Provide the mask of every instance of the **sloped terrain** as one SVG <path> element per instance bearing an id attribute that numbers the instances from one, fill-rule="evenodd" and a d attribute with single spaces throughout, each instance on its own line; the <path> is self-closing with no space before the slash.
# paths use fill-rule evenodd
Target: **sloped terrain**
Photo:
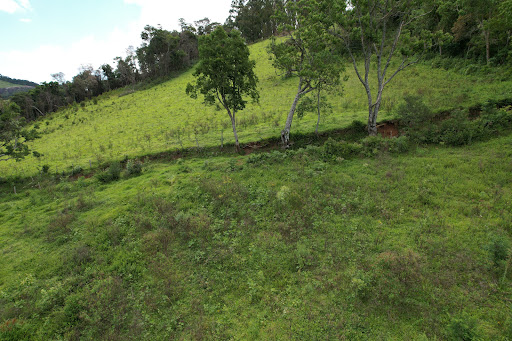
<path id="1" fill-rule="evenodd" d="M 263 42 L 251 46 L 261 87 L 261 103 L 250 105 L 239 117 L 241 143 L 251 145 L 253 153 L 241 156 L 217 147 L 232 140 L 227 114 L 186 97 L 184 88 L 193 79 L 192 70 L 159 85 L 117 90 L 79 106 L 71 107 L 38 121 L 42 137 L 32 143 L 34 149 L 45 155 L 0 165 L 0 340 L 158 340 L 167 339 L 304 340 L 327 339 L 370 340 L 512 340 L 511 240 L 512 226 L 512 143 L 510 110 L 494 111 L 495 126 L 502 121 L 504 129 L 489 126 L 478 143 L 453 148 L 444 143 L 416 146 L 403 137 L 391 140 L 368 139 L 358 143 L 344 143 L 301 135 L 292 149 L 283 153 L 268 141 L 277 139 L 295 89 L 295 78 L 284 79 L 272 70 Z M 381 119 L 394 118 L 394 109 L 407 94 L 420 95 L 436 112 L 509 97 L 512 82 L 433 69 L 426 62 L 401 74 L 390 86 Z M 364 93 L 350 71 L 344 89 L 329 95 L 334 109 L 322 116 L 321 131 L 340 140 L 363 133 L 366 116 Z M 293 132 L 313 133 L 317 118 L 312 114 L 294 122 Z"/>
<path id="2" fill-rule="evenodd" d="M 4 194 L 0 206 L 0 295 L 0 334 L 3 339 L 39 340 L 58 339 L 246 339 L 459 339 L 460 334 L 483 339 L 506 340 L 512 336 L 510 253 L 512 182 L 512 135 L 462 148 L 420 147 L 406 154 L 379 153 L 375 157 L 327 161 L 321 147 L 258 154 L 155 161 L 146 164 L 142 175 L 104 184 L 93 177 L 59 181 L 45 174 L 34 178 L 15 194 Z"/>
<path id="3" fill-rule="evenodd" d="M 87 168 L 114 159 L 121 160 L 124 156 L 135 157 L 185 147 L 199 146 L 208 147 L 234 142 L 228 115 L 220 108 L 204 106 L 201 99 L 194 100 L 185 95 L 186 83 L 193 81 L 192 69 L 177 77 L 159 85 L 140 90 L 128 88 L 107 93 L 95 100 L 63 110 L 37 122 L 43 137 L 33 143 L 33 149 L 43 154 L 40 158 L 30 157 L 21 162 L 5 162 L 0 164 L 0 174 L 26 177 L 34 174 L 46 164 L 52 173 L 66 171 L 77 166 Z M 387 88 L 379 120 L 393 118 L 393 109 L 402 102 L 405 95 L 419 95 L 436 111 L 470 106 L 490 99 L 509 98 L 512 88 L 512 80 L 501 80 L 492 73 L 487 76 L 468 76 L 440 69 L 433 69 L 429 62 L 406 70 L 391 82 Z M 266 50 L 269 42 L 264 41 L 250 46 L 252 59 L 256 60 L 256 73 L 259 78 L 260 103 L 250 105 L 238 115 L 238 126 L 241 144 L 279 136 L 296 90 L 297 80 L 293 78 L 285 79 L 273 69 Z M 342 87 L 329 95 L 332 111 L 323 113 L 319 131 L 344 128 L 354 120 L 365 122 L 367 116 L 365 92 L 349 65 L 347 71 L 348 80 Z M 308 114 L 301 120 L 295 118 L 291 133 L 312 133 L 316 124 L 316 115 Z"/>

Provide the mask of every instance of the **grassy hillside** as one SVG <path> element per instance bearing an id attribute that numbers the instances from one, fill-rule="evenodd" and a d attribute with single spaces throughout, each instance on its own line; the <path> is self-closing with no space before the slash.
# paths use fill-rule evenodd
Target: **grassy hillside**
<path id="1" fill-rule="evenodd" d="M 495 111 L 471 122 L 459 114 L 425 130 L 423 123 L 414 133 L 440 133 L 472 145 L 455 148 L 438 139 L 436 145 L 411 147 L 406 137 L 390 140 L 368 139 L 358 143 L 327 142 L 324 146 L 305 145 L 306 137 L 285 153 L 277 150 L 243 155 L 221 151 L 215 146 L 233 141 L 226 113 L 184 96 L 185 85 L 193 79 L 191 70 L 172 80 L 146 89 L 125 89 L 111 92 L 92 102 L 69 108 L 37 122 L 43 134 L 32 146 L 45 156 L 0 164 L 0 262 L 0 340 L 195 340 L 199 339 L 270 340 L 294 339 L 401 340 L 512 340 L 512 209 L 512 139 L 510 110 Z M 401 74 L 388 88 L 381 119 L 394 117 L 394 109 L 406 94 L 416 94 L 437 111 L 511 96 L 512 81 L 482 76 L 466 76 L 421 64 Z M 295 90 L 296 79 L 283 79 L 272 70 L 262 43 L 251 46 L 261 87 L 261 103 L 250 105 L 239 117 L 241 144 L 278 137 Z M 364 91 L 351 72 L 342 94 L 330 94 L 334 112 L 324 114 L 320 130 L 339 129 L 366 118 Z M 294 132 L 312 133 L 317 119 L 313 115 L 294 121 Z M 139 175 L 134 157 L 141 157 L 143 170 Z M 112 164 L 105 172 L 96 167 L 100 162 Z M 183 147 L 182 155 L 163 153 Z M 362 126 L 354 124 L 351 132 L 357 135 Z M 198 145 L 205 148 L 196 151 L 185 148 Z"/>
<path id="2" fill-rule="evenodd" d="M 21 162 L 0 163 L 0 174 L 24 176 L 34 175 L 44 165 L 50 166 L 50 172 L 69 170 L 76 165 L 85 168 L 112 159 L 121 159 L 126 155 L 132 157 L 184 147 L 197 146 L 219 146 L 223 137 L 225 142 L 233 142 L 232 132 L 227 114 L 218 108 L 204 106 L 201 100 L 192 100 L 185 95 L 185 87 L 193 78 L 191 69 L 177 78 L 146 90 L 132 92 L 128 89 L 111 92 L 98 99 L 96 105 L 92 102 L 66 109 L 39 122 L 43 137 L 34 143 L 34 149 L 43 154 L 39 159 L 31 157 Z M 487 78 L 480 76 L 465 76 L 459 73 L 432 68 L 428 63 L 419 65 L 405 71 L 392 81 L 386 91 L 380 119 L 393 118 L 393 110 L 407 94 L 421 94 L 427 103 L 437 110 L 462 106 L 466 107 L 491 98 L 509 97 L 512 90 L 512 80 L 501 81 L 491 73 Z M 272 67 L 266 51 L 267 41 L 250 46 L 252 57 L 256 62 L 261 98 L 259 104 L 252 104 L 238 116 L 239 135 L 242 144 L 270 137 L 277 137 L 283 126 L 297 86 L 297 79 L 282 79 Z M 365 92 L 352 70 L 349 66 L 346 72 L 349 78 L 342 88 L 329 96 L 334 111 L 324 114 L 319 130 L 324 131 L 346 126 L 354 120 L 365 121 L 367 116 Z M 317 118 L 311 114 L 303 119 L 294 121 L 292 132 L 313 132 Z"/>
<path id="3" fill-rule="evenodd" d="M 7 81 L 0 80 L 0 88 L 4 88 L 13 87 L 17 86 L 17 85 L 6 82 Z"/>
<path id="4" fill-rule="evenodd" d="M 166 339 L 304 340 L 325 339 L 371 340 L 457 340 L 461 339 L 506 340 L 512 338 L 511 285 L 510 259 L 506 252 L 512 230 L 512 134 L 465 148 L 421 147 L 406 154 L 381 153 L 375 157 L 326 162 L 317 146 L 281 153 L 155 161 L 146 164 L 142 175 L 103 185 L 93 177 L 58 181 L 50 175 L 38 176 L 17 189 L 18 195 L 5 193 L 13 189 L 4 184 L 0 210 L 0 339 L 40 340 L 61 339 L 157 340 Z"/>

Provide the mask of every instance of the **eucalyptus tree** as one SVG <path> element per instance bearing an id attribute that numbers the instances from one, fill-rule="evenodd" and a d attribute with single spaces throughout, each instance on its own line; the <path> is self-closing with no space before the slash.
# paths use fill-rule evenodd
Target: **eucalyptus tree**
<path id="1" fill-rule="evenodd" d="M 212 105 L 217 102 L 221 104 L 227 112 L 231 122 L 235 140 L 235 147 L 238 153 L 240 148 L 236 126 L 236 114 L 245 108 L 248 97 L 257 102 L 259 98 L 259 94 L 257 90 L 257 78 L 254 72 L 255 62 L 249 59 L 249 50 L 238 30 L 232 30 L 228 33 L 219 25 L 211 34 L 199 36 L 199 53 L 200 61 L 193 75 L 196 79 L 194 83 L 188 83 L 186 90 L 187 94 L 193 98 L 197 98 L 198 92 L 203 95 L 205 104 Z"/>
<path id="2" fill-rule="evenodd" d="M 338 55 L 334 52 L 335 48 L 331 37 L 325 32 L 324 28 L 319 20 L 320 16 L 315 13 L 317 2 L 313 0 L 301 0 L 299 1 L 288 1 L 284 9 L 277 15 L 281 16 L 280 21 L 284 23 L 280 29 L 288 34 L 286 40 L 273 38 L 269 51 L 274 67 L 280 70 L 287 76 L 297 77 L 298 83 L 296 92 L 286 120 L 285 126 L 281 133 L 281 137 L 284 149 L 290 146 L 290 133 L 295 112 L 302 97 L 311 92 L 339 84 L 341 71 L 343 70 L 343 65 Z"/>
<path id="3" fill-rule="evenodd" d="M 424 2 L 419 0 L 318 0 L 318 11 L 323 14 L 322 21 L 330 33 L 340 41 L 354 68 L 357 77 L 366 91 L 368 103 L 368 134 L 377 135 L 377 129 L 376 125 L 385 87 L 391 82 L 396 75 L 408 67 L 418 62 L 424 50 L 427 39 L 428 32 L 415 25 L 416 21 L 427 13 L 423 8 Z M 394 65 L 394 59 L 400 59 L 398 66 Z M 372 85 L 371 77 L 375 79 Z M 361 60 L 364 66 L 359 65 Z"/>

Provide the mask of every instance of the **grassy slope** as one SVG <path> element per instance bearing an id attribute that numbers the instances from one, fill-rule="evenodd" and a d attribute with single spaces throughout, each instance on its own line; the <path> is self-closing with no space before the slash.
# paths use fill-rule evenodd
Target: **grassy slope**
<path id="1" fill-rule="evenodd" d="M 272 153 L 269 161 L 251 164 L 252 156 L 221 157 L 148 163 L 142 176 L 104 185 L 91 178 L 58 182 L 41 176 L 15 194 L 5 194 L 0 205 L 0 294 L 0 321 L 17 318 L 11 333 L 18 332 L 32 340 L 66 338 L 105 339 L 268 339 L 449 339 L 460 325 L 484 339 L 504 340 L 512 336 L 510 274 L 503 280 L 503 267 L 493 265 L 488 247 L 496 235 L 505 241 L 512 231 L 510 206 L 512 199 L 512 134 L 466 148 L 420 148 L 406 155 L 390 155 L 325 163 L 313 152 Z"/>
<path id="2" fill-rule="evenodd" d="M 179 77 L 152 88 L 123 96 L 123 89 L 103 95 L 96 106 L 91 101 L 83 109 L 79 106 L 62 111 L 40 122 L 41 131 L 45 132 L 42 138 L 34 142 L 34 149 L 45 155 L 38 159 L 30 157 L 21 162 L 0 163 L 0 174 L 25 176 L 32 175 L 43 165 L 49 165 L 52 172 L 67 170 L 73 165 L 88 168 L 90 162 L 94 165 L 105 160 L 120 159 L 126 155 L 131 157 L 178 148 L 196 145 L 196 137 L 200 146 L 220 146 L 222 129 L 225 142 L 233 142 L 228 116 L 224 111 L 204 106 L 201 100 L 192 100 L 185 95 L 185 86 L 194 79 L 190 70 Z M 419 94 L 424 96 L 427 103 L 437 109 L 467 106 L 493 98 L 509 97 L 512 89 L 512 81 L 497 81 L 492 75 L 487 78 L 461 75 L 456 73 L 432 68 L 424 64 L 407 70 L 392 81 L 386 91 L 380 116 L 381 120 L 392 117 L 392 110 L 406 94 Z M 273 70 L 265 48 L 269 42 L 262 42 L 251 46 L 252 58 L 256 59 L 261 99 L 259 105 L 251 104 L 238 117 L 238 127 L 241 144 L 265 138 L 279 136 L 294 95 L 297 80 L 293 78 L 284 80 Z M 334 112 L 325 114 L 319 127 L 322 131 L 343 127 L 355 120 L 365 121 L 367 116 L 365 92 L 351 68 L 347 68 L 349 79 L 344 86 L 344 96 L 340 96 L 340 90 L 330 97 Z M 313 132 L 317 119 L 312 113 L 301 120 L 295 119 L 292 132 Z"/>
<path id="3" fill-rule="evenodd" d="M 202 337 L 224 339 L 448 339 L 458 330 L 469 331 L 485 339 L 512 339 L 510 272 L 504 277 L 504 264 L 494 265 L 489 247 L 493 241 L 510 241 L 512 186 L 512 135 L 464 148 L 422 147 L 406 155 L 383 154 L 377 157 L 325 163 L 313 150 L 272 155 L 268 161 L 254 164 L 250 156 L 210 157 L 164 162 L 146 162 L 143 175 L 105 185 L 91 179 L 58 180 L 48 175 L 36 175 L 19 187 L 17 196 L 6 183 L 0 186 L 0 338 L 41 340 L 58 339 L 198 339 Z M 121 90 L 104 95 L 96 104 L 72 108 L 39 122 L 46 134 L 34 145 L 45 157 L 0 165 L 0 174 L 32 175 L 43 164 L 62 170 L 117 158 L 149 154 L 178 147 L 177 129 L 184 128 L 183 146 L 195 146 L 194 124 L 201 147 L 218 145 L 226 115 L 184 96 L 184 86 L 192 79 L 190 71 L 180 77 L 150 89 L 119 97 Z M 508 97 L 512 83 L 468 77 L 419 65 L 392 81 L 383 109 L 391 110 L 406 93 L 421 94 L 435 108 L 466 106 L 491 98 Z M 264 50 L 265 42 L 251 46 L 261 85 L 261 105 L 250 105 L 240 117 L 242 143 L 278 135 L 293 95 L 295 79 L 283 80 L 271 69 Z M 331 96 L 335 111 L 324 118 L 321 130 L 335 129 L 365 118 L 365 100 L 359 84 L 351 74 L 343 97 Z M 311 116 L 294 123 L 295 131 L 312 132 L 316 118 Z M 225 128 L 224 139 L 231 141 L 230 128 Z M 384 111 L 381 118 L 393 116 Z"/>
<path id="4" fill-rule="evenodd" d="M 17 85 L 9 83 L 5 81 L 0 80 L 0 88 L 5 88 L 17 86 Z"/>

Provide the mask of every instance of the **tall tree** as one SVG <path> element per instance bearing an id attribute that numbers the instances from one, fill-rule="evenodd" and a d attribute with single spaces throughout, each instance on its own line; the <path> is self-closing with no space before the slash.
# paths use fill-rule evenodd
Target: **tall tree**
<path id="1" fill-rule="evenodd" d="M 19 108 L 14 102 L 2 101 L 0 99 L 0 161 L 6 161 L 11 159 L 18 160 L 22 159 L 30 153 L 30 151 L 26 143 L 29 140 L 36 137 L 35 131 L 28 131 L 23 129 L 23 124 L 24 120 L 19 116 Z"/>
<path id="2" fill-rule="evenodd" d="M 258 80 L 254 72 L 255 62 L 249 59 L 249 50 L 238 30 L 233 30 L 228 33 L 221 27 L 217 27 L 211 34 L 200 36 L 199 41 L 199 47 L 200 61 L 194 73 L 196 79 L 195 83 L 187 85 L 186 92 L 193 98 L 197 98 L 198 92 L 204 96 L 204 103 L 212 105 L 218 102 L 225 108 L 231 121 L 233 131 L 235 139 L 235 145 L 237 152 L 241 151 L 236 128 L 236 114 L 245 108 L 247 102 L 246 97 L 250 97 L 254 101 L 258 101 L 259 95 L 256 85 Z"/>
<path id="3" fill-rule="evenodd" d="M 335 52 L 331 37 L 325 33 L 323 26 L 318 22 L 319 17 L 315 13 L 317 2 L 313 0 L 289 1 L 284 9 L 279 13 L 280 21 L 287 23 L 281 26 L 282 31 L 287 32 L 288 38 L 284 41 L 274 39 L 269 48 L 274 66 L 289 76 L 297 77 L 298 83 L 297 90 L 286 120 L 285 126 L 281 133 L 283 148 L 289 147 L 290 139 L 290 133 L 295 112 L 301 98 L 310 92 L 338 84 L 343 65 Z"/>
<path id="4" fill-rule="evenodd" d="M 352 63 L 357 76 L 366 91 L 369 111 L 368 122 L 368 131 L 370 135 L 377 135 L 377 119 L 385 88 L 397 74 L 409 66 L 418 62 L 425 45 L 422 35 L 424 31 L 413 25 L 417 19 L 425 15 L 421 0 L 320 0 L 319 8 L 326 16 L 321 19 L 328 27 L 329 32 L 340 40 Z M 397 67 L 392 68 L 394 58 L 402 59 Z M 372 86 L 371 77 L 375 77 L 376 85 Z M 358 63 L 362 56 L 363 68 Z M 372 69 L 372 60 L 376 61 Z"/>
<path id="5" fill-rule="evenodd" d="M 245 39 L 249 42 L 253 42 L 263 38 L 270 37 L 277 32 L 279 22 L 276 16 L 274 16 L 275 12 L 283 7 L 285 2 L 284 0 L 233 0 L 231 6 L 230 15 L 226 22 L 226 27 L 234 27 L 239 29 Z"/>
<path id="6" fill-rule="evenodd" d="M 491 56 L 490 54 L 491 42 L 491 32 L 494 20 L 498 18 L 497 14 L 501 1 L 502 0 L 459 0 L 461 11 L 461 15 L 468 15 L 477 22 L 479 28 L 484 38 L 486 61 L 489 65 Z"/>
<path id="7" fill-rule="evenodd" d="M 195 21 L 194 22 L 195 28 L 198 36 L 209 34 L 217 27 L 221 25 L 220 24 L 216 22 L 212 22 L 209 18 L 205 17 L 205 18 Z"/>

